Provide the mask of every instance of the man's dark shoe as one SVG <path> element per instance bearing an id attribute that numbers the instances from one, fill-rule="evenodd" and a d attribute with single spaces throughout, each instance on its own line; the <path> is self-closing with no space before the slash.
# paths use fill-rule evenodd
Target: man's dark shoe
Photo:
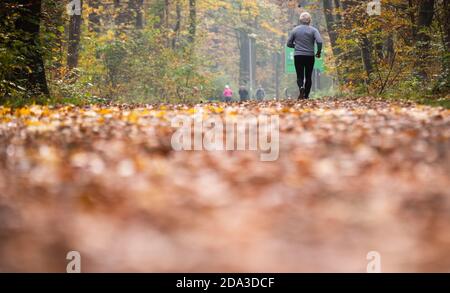
<path id="1" fill-rule="evenodd" d="M 302 88 L 300 88 L 300 93 L 298 97 L 299 100 L 304 99 L 305 95 L 305 90 L 302 86 Z"/>

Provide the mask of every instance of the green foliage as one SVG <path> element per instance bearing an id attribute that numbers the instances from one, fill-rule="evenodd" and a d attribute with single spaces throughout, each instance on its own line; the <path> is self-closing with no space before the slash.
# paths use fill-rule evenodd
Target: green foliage
<path id="1" fill-rule="evenodd" d="M 24 59 L 22 54 L 26 52 L 27 48 L 19 41 L 14 37 L 21 33 L 14 30 L 13 27 L 18 15 L 14 13 L 7 13 L 7 10 L 12 8 L 4 4 L 0 4 L 0 72 L 0 99 L 5 99 L 12 96 L 20 96 L 26 93 L 26 90 L 20 85 L 19 81 L 13 81 L 10 77 L 11 73 L 20 68 L 24 67 L 25 65 L 23 61 Z"/>
<path id="2" fill-rule="evenodd" d="M 107 72 L 108 81 L 113 88 L 116 87 L 119 79 L 124 78 L 123 73 L 124 75 L 125 71 L 120 69 L 124 67 L 124 62 L 126 61 L 128 53 L 126 48 L 127 44 L 124 42 L 116 40 L 112 41 L 98 47 L 96 52 L 97 54 L 103 62 Z"/>
<path id="3" fill-rule="evenodd" d="M 103 44 L 98 42 L 96 50 L 97 62 L 100 60 L 105 72 L 101 71 L 94 73 L 94 80 L 97 80 L 96 86 L 101 87 L 103 92 L 109 93 L 108 98 L 131 102 L 147 102 L 183 100 L 200 97 L 193 97 L 197 93 L 195 88 L 199 89 L 208 87 L 207 75 L 201 74 L 201 63 L 199 59 L 193 56 L 190 49 L 174 50 L 163 45 L 163 39 L 160 32 L 147 28 L 129 38 L 105 40 Z M 102 76 L 106 73 L 107 78 L 102 80 Z"/>

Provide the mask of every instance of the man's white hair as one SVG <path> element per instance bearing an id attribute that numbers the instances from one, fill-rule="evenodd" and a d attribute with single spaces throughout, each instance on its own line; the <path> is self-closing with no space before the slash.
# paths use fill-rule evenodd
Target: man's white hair
<path id="1" fill-rule="evenodd" d="M 311 19 L 312 21 L 311 15 L 307 12 L 302 12 L 300 16 L 300 20 L 301 24 L 307 25 L 311 24 Z"/>

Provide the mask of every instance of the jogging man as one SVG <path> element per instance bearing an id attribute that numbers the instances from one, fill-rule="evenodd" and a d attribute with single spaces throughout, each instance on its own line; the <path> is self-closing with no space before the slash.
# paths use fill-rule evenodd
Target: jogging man
<path id="1" fill-rule="evenodd" d="M 312 75 L 315 61 L 315 57 L 320 58 L 323 44 L 322 38 L 318 30 L 310 25 L 311 23 L 311 15 L 304 11 L 300 16 L 300 25 L 295 28 L 291 33 L 288 40 L 287 45 L 290 48 L 295 48 L 294 59 L 295 57 L 295 65 L 297 76 L 297 82 L 300 92 L 299 99 L 308 99 L 309 97 L 312 85 Z M 315 43 L 317 43 L 317 53 L 314 52 Z"/>

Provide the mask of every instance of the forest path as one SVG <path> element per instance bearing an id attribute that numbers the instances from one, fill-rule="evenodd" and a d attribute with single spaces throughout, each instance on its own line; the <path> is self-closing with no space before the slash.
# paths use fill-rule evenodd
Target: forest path
<path id="1" fill-rule="evenodd" d="M 278 161 L 262 162 L 258 152 L 173 152 L 170 143 L 174 130 L 170 124 L 171 118 L 181 114 L 191 115 L 195 112 L 190 106 L 104 106 L 51 108 L 34 106 L 17 110 L 0 108 L 0 271 L 65 271 L 67 251 L 74 250 L 81 252 L 83 271 L 303 271 L 346 271 L 365 272 L 368 251 L 381 253 L 383 271 L 447 271 L 450 266 L 450 129 L 450 111 L 411 104 L 397 104 L 371 98 L 331 99 L 296 102 L 270 102 L 227 105 L 211 104 L 201 106 L 206 113 L 243 118 L 261 113 L 280 116 L 280 149 Z"/>

